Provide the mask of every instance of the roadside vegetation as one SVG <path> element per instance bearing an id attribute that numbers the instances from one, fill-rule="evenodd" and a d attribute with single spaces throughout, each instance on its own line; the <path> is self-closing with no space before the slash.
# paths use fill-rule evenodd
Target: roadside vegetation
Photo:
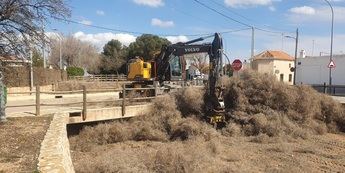
<path id="1" fill-rule="evenodd" d="M 344 111 L 341 105 L 328 96 L 319 93 L 307 86 L 291 87 L 275 80 L 274 76 L 259 74 L 245 71 L 240 78 L 231 78 L 223 81 L 226 87 L 225 98 L 228 113 L 231 118 L 225 128 L 217 130 L 203 120 L 203 91 L 190 88 L 180 92 L 156 99 L 154 103 L 155 108 L 151 113 L 125 121 L 102 124 L 92 127 L 87 127 L 78 135 L 70 138 L 76 172 L 138 172 L 221 172 L 229 169 L 222 158 L 224 153 L 219 151 L 226 150 L 225 156 L 229 159 L 235 161 L 241 157 L 232 151 L 226 149 L 234 139 L 243 138 L 255 143 L 274 143 L 278 141 L 290 142 L 297 140 L 308 140 L 310 136 L 323 134 L 344 132 L 345 120 Z M 279 147 L 271 150 L 281 151 L 285 149 Z M 99 152 L 99 156 L 89 155 Z M 109 157 L 116 157 L 115 161 Z"/>

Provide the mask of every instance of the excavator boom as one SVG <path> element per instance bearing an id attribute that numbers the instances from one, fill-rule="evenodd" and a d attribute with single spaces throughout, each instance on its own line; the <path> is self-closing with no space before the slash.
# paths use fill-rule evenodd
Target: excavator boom
<path id="1" fill-rule="evenodd" d="M 220 78 L 223 68 L 222 54 L 223 56 L 223 46 L 222 39 L 219 33 L 216 33 L 213 35 L 214 39 L 212 43 L 194 44 L 212 36 L 204 37 L 193 40 L 183 43 L 178 43 L 163 47 L 160 54 L 155 61 L 157 65 L 157 80 L 161 82 L 166 81 L 171 81 L 174 74 L 172 73 L 173 69 L 174 60 L 180 60 L 182 56 L 187 54 L 202 53 L 207 53 L 209 57 L 209 67 L 208 83 L 206 87 L 206 91 L 204 99 L 205 105 L 205 109 L 207 113 L 206 117 L 211 123 L 216 124 L 225 120 L 224 109 L 220 101 L 222 90 L 219 86 Z"/>

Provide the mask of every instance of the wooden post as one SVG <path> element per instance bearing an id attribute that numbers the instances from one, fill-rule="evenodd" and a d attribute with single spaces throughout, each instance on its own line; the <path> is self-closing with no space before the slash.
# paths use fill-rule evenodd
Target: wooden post
<path id="1" fill-rule="evenodd" d="M 155 91 L 154 96 L 157 97 L 158 91 L 158 86 L 157 88 L 158 82 L 154 81 L 154 93 Z"/>
<path id="2" fill-rule="evenodd" d="M 327 91 L 326 88 L 326 82 L 324 82 L 324 87 L 323 85 L 324 89 L 323 87 L 324 91 L 325 95 Z"/>
<path id="3" fill-rule="evenodd" d="M 123 98 L 122 103 L 122 116 L 125 116 L 126 111 L 125 113 L 126 106 L 125 108 L 126 93 L 126 87 L 124 83 L 123 88 L 123 93 L 122 96 L 123 96 L 122 100 Z"/>
<path id="4" fill-rule="evenodd" d="M 83 88 L 83 105 L 82 116 L 83 122 L 86 118 L 87 114 L 87 92 L 86 87 L 84 84 L 82 88 Z"/>
<path id="5" fill-rule="evenodd" d="M 40 116 L 40 86 L 38 85 L 36 85 L 36 116 Z"/>

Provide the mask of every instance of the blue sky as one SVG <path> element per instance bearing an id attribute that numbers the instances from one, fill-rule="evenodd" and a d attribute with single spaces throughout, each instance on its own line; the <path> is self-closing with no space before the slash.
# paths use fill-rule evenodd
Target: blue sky
<path id="1" fill-rule="evenodd" d="M 329 7 L 324 0 L 196 0 L 211 8 L 229 17 L 229 18 L 224 17 L 211 10 L 206 8 L 194 0 L 75 0 L 67 1 L 72 10 L 71 20 L 77 21 L 85 24 L 94 25 L 115 29 L 122 30 L 156 34 L 167 38 L 173 42 L 190 40 L 197 37 L 189 35 L 229 31 L 249 28 L 241 23 L 274 32 L 265 32 L 255 29 L 255 52 L 258 53 L 267 49 L 276 50 L 283 50 L 292 55 L 294 54 L 294 40 L 283 36 L 288 35 L 293 36 L 297 26 L 300 31 L 300 44 L 299 49 L 305 49 L 308 55 L 314 54 L 315 55 L 321 52 L 329 52 L 330 46 L 330 11 Z M 82 25 L 56 21 L 53 21 L 47 26 L 47 30 L 51 32 L 54 27 L 64 34 L 71 34 L 82 40 L 91 42 L 100 48 L 108 41 L 115 38 L 127 45 L 134 40 L 140 34 L 113 31 L 100 29 Z M 231 58 L 247 59 L 250 55 L 251 39 L 251 30 L 244 30 L 242 31 L 222 34 L 226 51 Z M 335 32 L 334 51 L 336 55 L 345 51 L 345 44 L 343 44 L 345 37 L 345 0 L 330 0 L 335 10 Z M 239 23 L 228 19 L 231 18 L 240 22 Z"/>

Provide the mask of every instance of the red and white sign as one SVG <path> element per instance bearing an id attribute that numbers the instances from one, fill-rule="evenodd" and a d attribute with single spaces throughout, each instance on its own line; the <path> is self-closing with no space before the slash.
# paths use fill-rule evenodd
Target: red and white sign
<path id="1" fill-rule="evenodd" d="M 332 59 L 328 65 L 328 68 L 335 68 L 336 66 L 333 60 Z"/>
<path id="2" fill-rule="evenodd" d="M 242 64 L 241 60 L 237 59 L 235 59 L 232 63 L 232 68 L 234 71 L 238 71 L 242 69 Z"/>

